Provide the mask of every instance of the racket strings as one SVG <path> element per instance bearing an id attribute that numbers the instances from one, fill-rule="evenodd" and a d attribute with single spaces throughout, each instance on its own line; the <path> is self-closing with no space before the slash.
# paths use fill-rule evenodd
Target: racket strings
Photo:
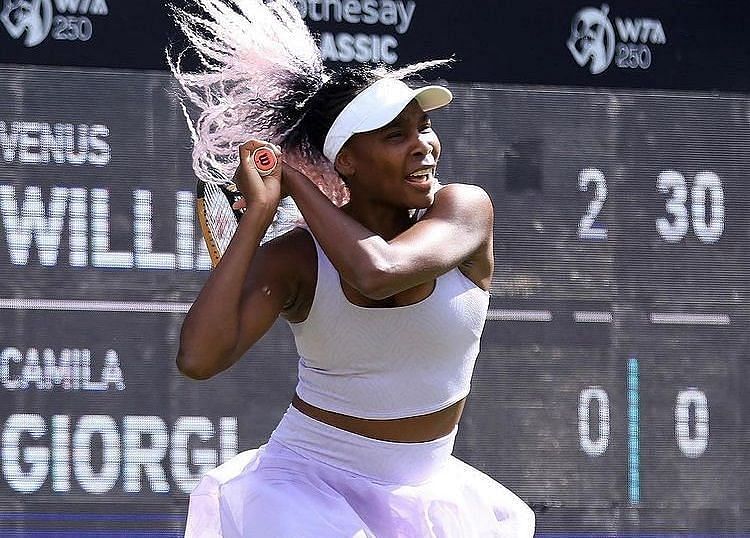
<path id="1" fill-rule="evenodd" d="M 237 219 L 229 201 L 227 197 L 220 187 L 213 183 L 207 183 L 205 187 L 205 192 L 204 197 L 206 208 L 206 218 L 211 234 L 216 245 L 221 253 L 225 252 L 237 227 Z"/>
<path id="2" fill-rule="evenodd" d="M 201 190 L 202 204 L 199 205 L 205 223 L 204 235 L 215 266 L 228 247 L 233 236 L 237 229 L 239 216 L 232 208 L 232 202 L 240 195 L 231 188 L 214 183 L 204 182 Z M 283 234 L 304 223 L 302 215 L 291 197 L 285 197 L 280 201 L 273 219 L 260 242 L 261 245 Z"/>

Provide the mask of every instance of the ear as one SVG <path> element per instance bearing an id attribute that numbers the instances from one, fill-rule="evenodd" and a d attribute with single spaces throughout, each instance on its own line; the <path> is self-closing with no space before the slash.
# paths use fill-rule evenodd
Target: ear
<path id="1" fill-rule="evenodd" d="M 347 148 L 342 148 L 337 156 L 335 160 L 334 167 L 340 174 L 348 178 L 353 176 L 356 170 L 353 156 Z"/>

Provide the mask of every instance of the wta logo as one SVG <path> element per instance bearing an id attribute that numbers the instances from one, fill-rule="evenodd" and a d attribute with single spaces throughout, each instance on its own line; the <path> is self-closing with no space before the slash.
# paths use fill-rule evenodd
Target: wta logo
<path id="1" fill-rule="evenodd" d="M 4 0 L 2 10 L 0 14 L 0 20 L 10 36 L 14 39 L 22 39 L 25 47 L 33 47 L 41 43 L 50 36 L 56 40 L 81 41 L 88 41 L 93 36 L 93 25 L 89 15 L 108 15 L 108 9 L 106 0 L 54 0 L 54 5 L 52 0 Z"/>
<path id="2" fill-rule="evenodd" d="M 579 10 L 573 18 L 567 46 L 577 64 L 582 67 L 587 67 L 592 74 L 601 74 L 614 62 L 618 68 L 647 69 L 651 66 L 653 56 L 651 46 L 666 44 L 666 36 L 660 20 L 648 18 L 625 18 L 615 17 L 613 26 L 609 16 L 609 6 L 605 4 L 599 9 L 588 7 Z"/>
<path id="3" fill-rule="evenodd" d="M 589 68 L 592 74 L 598 74 L 604 71 L 610 64 L 614 55 L 615 46 L 614 29 L 607 16 L 609 9 L 605 4 L 601 10 L 594 8 L 584 8 L 575 15 L 571 28 L 571 34 L 568 40 L 567 45 L 575 60 L 582 67 L 590 62 Z"/>
<path id="4" fill-rule="evenodd" d="M 24 46 L 31 47 L 38 45 L 48 36 L 52 23 L 52 5 L 51 0 L 5 0 L 0 19 L 12 38 L 19 40 L 25 33 Z"/>

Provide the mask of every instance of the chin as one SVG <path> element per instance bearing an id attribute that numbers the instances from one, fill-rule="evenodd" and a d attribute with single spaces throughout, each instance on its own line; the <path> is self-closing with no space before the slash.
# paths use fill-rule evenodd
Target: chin
<path id="1" fill-rule="evenodd" d="M 420 192 L 413 189 L 409 189 L 401 194 L 401 203 L 398 205 L 405 206 L 409 209 L 426 209 L 432 206 L 437 191 L 439 190 L 440 186 L 437 182 L 433 181 L 428 189 L 425 189 Z"/>
<path id="2" fill-rule="evenodd" d="M 434 190 L 429 193 L 424 195 L 421 200 L 414 200 L 410 205 L 410 209 L 427 209 L 433 205 L 435 196 Z"/>

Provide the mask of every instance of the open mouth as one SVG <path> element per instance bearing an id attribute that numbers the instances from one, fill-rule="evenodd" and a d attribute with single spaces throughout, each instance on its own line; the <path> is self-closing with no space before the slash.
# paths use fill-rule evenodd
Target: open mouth
<path id="1" fill-rule="evenodd" d="M 427 167 L 415 171 L 406 177 L 406 180 L 413 183 L 422 183 L 430 181 L 433 177 L 434 171 L 434 167 Z"/>

